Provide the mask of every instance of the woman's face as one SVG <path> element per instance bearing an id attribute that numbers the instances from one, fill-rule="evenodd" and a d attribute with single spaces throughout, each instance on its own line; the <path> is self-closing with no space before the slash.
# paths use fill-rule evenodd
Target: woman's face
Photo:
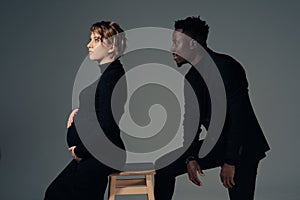
<path id="1" fill-rule="evenodd" d="M 104 64 L 112 61 L 112 59 L 110 55 L 110 49 L 108 45 L 106 43 L 106 39 L 103 39 L 103 41 L 101 41 L 101 38 L 99 34 L 95 32 L 91 32 L 90 39 L 90 41 L 87 45 L 88 50 L 89 54 L 89 58 L 92 60 L 95 60 L 99 62 L 99 64 Z"/>

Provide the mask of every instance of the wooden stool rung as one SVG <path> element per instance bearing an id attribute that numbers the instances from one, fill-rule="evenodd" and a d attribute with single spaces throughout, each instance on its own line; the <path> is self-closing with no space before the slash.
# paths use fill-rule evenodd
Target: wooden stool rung
<path id="1" fill-rule="evenodd" d="M 148 192 L 147 188 L 146 186 L 143 186 L 139 187 L 135 187 L 119 188 L 115 189 L 115 194 L 118 195 L 122 195 L 137 194 L 147 194 Z"/>
<path id="2" fill-rule="evenodd" d="M 146 180 L 143 178 L 139 178 L 141 179 L 117 179 L 116 182 L 116 187 L 123 186 L 131 186 L 142 185 L 146 185 Z"/>
<path id="3" fill-rule="evenodd" d="M 151 170 L 147 171 L 128 171 L 110 174 L 110 178 L 109 195 L 108 199 L 111 200 L 115 200 L 115 196 L 118 195 L 126 195 L 147 194 L 148 198 L 148 200 L 154 200 L 153 176 L 155 174 L 155 170 Z M 123 179 L 119 179 L 116 177 L 126 177 Z M 132 176 L 140 176 L 137 178 L 135 177 L 129 177 Z M 141 176 L 143 178 L 139 178 Z"/>

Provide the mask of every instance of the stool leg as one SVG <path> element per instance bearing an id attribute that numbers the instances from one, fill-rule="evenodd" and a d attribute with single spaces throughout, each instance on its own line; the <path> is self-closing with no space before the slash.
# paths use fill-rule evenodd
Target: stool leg
<path id="1" fill-rule="evenodd" d="M 154 196 L 153 177 L 152 175 L 146 175 L 146 182 L 148 194 L 148 200 L 155 200 Z"/>
<path id="2" fill-rule="evenodd" d="M 110 183 L 109 192 L 109 196 L 108 200 L 115 200 L 115 195 L 116 191 L 115 193 L 116 185 L 116 176 L 110 176 Z"/>

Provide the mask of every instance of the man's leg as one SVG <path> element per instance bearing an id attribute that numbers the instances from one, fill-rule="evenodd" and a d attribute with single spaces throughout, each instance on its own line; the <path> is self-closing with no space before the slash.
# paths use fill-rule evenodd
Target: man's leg
<path id="1" fill-rule="evenodd" d="M 176 176 L 170 173 L 166 173 L 170 170 L 167 169 L 165 170 L 157 170 L 155 177 L 155 184 L 154 189 L 155 199 L 158 200 L 171 200 L 174 192 L 175 184 L 175 180 Z"/>
<path id="2" fill-rule="evenodd" d="M 235 167 L 236 171 L 235 170 L 235 175 L 234 182 L 235 180 L 235 185 L 234 187 L 229 189 L 229 196 L 231 200 L 242 200 L 240 199 L 247 200 L 253 200 L 254 198 L 255 186 L 257 173 L 258 163 L 260 161 L 255 161 L 251 162 L 243 162 Z"/>
<path id="3" fill-rule="evenodd" d="M 155 180 L 154 192 L 155 196 L 155 200 L 171 200 L 174 192 L 176 177 L 187 172 L 187 170 L 185 162 L 185 156 L 181 156 L 181 157 L 169 165 L 163 168 L 156 171 Z M 172 153 L 167 154 L 161 158 L 156 161 L 156 163 L 164 162 L 165 158 L 167 158 L 171 154 L 175 152 L 170 152 Z"/>

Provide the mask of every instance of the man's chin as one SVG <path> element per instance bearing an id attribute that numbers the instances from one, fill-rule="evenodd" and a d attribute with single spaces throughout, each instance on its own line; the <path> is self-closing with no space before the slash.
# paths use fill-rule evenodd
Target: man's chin
<path id="1" fill-rule="evenodd" d="M 177 65 L 177 67 L 180 67 L 186 63 L 187 62 L 179 62 L 175 60 L 175 61 Z"/>

